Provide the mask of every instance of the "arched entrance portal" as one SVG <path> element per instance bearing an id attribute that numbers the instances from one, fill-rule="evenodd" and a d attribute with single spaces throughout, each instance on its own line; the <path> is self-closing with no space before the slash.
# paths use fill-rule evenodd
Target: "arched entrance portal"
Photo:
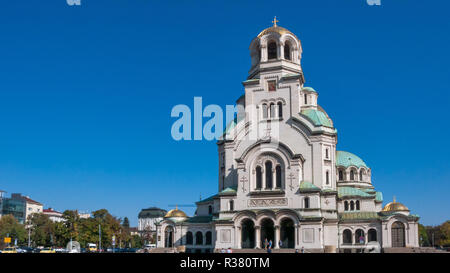
<path id="1" fill-rule="evenodd" d="M 255 232 L 254 225 L 253 221 L 249 219 L 244 219 L 241 225 L 242 229 L 241 240 L 241 247 L 244 248 L 254 248 L 255 246 Z"/>
<path id="2" fill-rule="evenodd" d="M 281 248 L 294 248 L 295 246 L 295 226 L 293 220 L 289 218 L 286 218 L 281 221 L 280 230 L 281 243 L 282 242 Z"/>
<path id="3" fill-rule="evenodd" d="M 405 228 L 403 223 L 396 221 L 398 222 L 393 223 L 391 228 L 392 246 L 393 247 L 405 247 Z"/>
<path id="4" fill-rule="evenodd" d="M 269 242 L 272 241 L 272 248 L 274 248 L 276 244 L 276 243 L 274 240 L 274 223 L 271 219 L 265 218 L 261 223 L 261 248 L 264 248 L 265 246 L 265 241 Z"/>
<path id="5" fill-rule="evenodd" d="M 171 226 L 167 226 L 165 230 L 165 246 L 166 248 L 173 247 L 173 227 Z"/>

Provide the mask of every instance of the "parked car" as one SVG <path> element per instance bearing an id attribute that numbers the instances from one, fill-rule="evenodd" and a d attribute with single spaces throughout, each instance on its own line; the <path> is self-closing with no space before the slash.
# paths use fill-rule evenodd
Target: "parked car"
<path id="1" fill-rule="evenodd" d="M 42 253 L 56 253 L 55 249 L 48 247 L 49 248 L 44 248 L 39 252 Z"/>
<path id="2" fill-rule="evenodd" d="M 18 253 L 16 248 L 14 247 L 7 247 L 1 252 L 4 253 Z"/>

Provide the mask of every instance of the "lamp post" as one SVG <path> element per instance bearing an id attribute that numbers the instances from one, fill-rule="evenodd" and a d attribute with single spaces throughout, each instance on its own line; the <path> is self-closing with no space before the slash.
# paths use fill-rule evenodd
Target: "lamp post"
<path id="1" fill-rule="evenodd" d="M 99 231 L 99 251 L 102 251 L 101 240 L 101 225 L 100 224 L 98 225 Z"/>

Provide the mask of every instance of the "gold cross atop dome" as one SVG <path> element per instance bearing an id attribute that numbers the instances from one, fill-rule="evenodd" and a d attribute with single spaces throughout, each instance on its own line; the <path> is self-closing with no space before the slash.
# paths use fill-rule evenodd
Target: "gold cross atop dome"
<path id="1" fill-rule="evenodd" d="M 279 22 L 276 17 L 275 15 L 273 22 L 272 20 L 272 22 L 274 27 L 277 27 L 277 22 Z"/>

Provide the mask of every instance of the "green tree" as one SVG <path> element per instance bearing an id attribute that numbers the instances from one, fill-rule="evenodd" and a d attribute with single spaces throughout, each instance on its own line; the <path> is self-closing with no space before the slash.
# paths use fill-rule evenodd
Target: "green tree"
<path id="1" fill-rule="evenodd" d="M 133 235 L 132 237 L 131 235 L 131 247 L 134 248 L 142 248 L 144 245 L 144 240 L 141 236 L 137 235 Z"/>
<path id="2" fill-rule="evenodd" d="M 430 242 L 429 241 L 427 232 L 426 227 L 420 224 L 419 225 L 419 240 L 420 246 L 430 246 Z"/>
<path id="3" fill-rule="evenodd" d="M 439 227 L 440 233 L 441 234 L 440 241 L 440 245 L 442 246 L 446 246 L 446 247 L 450 246 L 450 220 L 448 220 Z"/>
<path id="4" fill-rule="evenodd" d="M 19 245 L 21 245 L 25 244 L 27 237 L 27 232 L 24 226 L 25 225 L 20 224 L 12 215 L 5 215 L 0 218 L 0 247 L 3 248 L 4 246 L 4 241 L 3 239 L 8 236 L 12 239 L 12 243 L 14 243 L 15 239 L 17 239 Z"/>
<path id="5" fill-rule="evenodd" d="M 32 213 L 28 218 L 27 223 L 31 228 L 31 238 L 33 245 L 38 246 L 53 246 L 55 243 L 55 228 L 54 224 L 47 215 L 40 213 Z"/>
<path id="6" fill-rule="evenodd" d="M 122 226 L 127 229 L 131 228 L 130 227 L 129 219 L 126 217 L 125 217 L 122 223 Z"/>

